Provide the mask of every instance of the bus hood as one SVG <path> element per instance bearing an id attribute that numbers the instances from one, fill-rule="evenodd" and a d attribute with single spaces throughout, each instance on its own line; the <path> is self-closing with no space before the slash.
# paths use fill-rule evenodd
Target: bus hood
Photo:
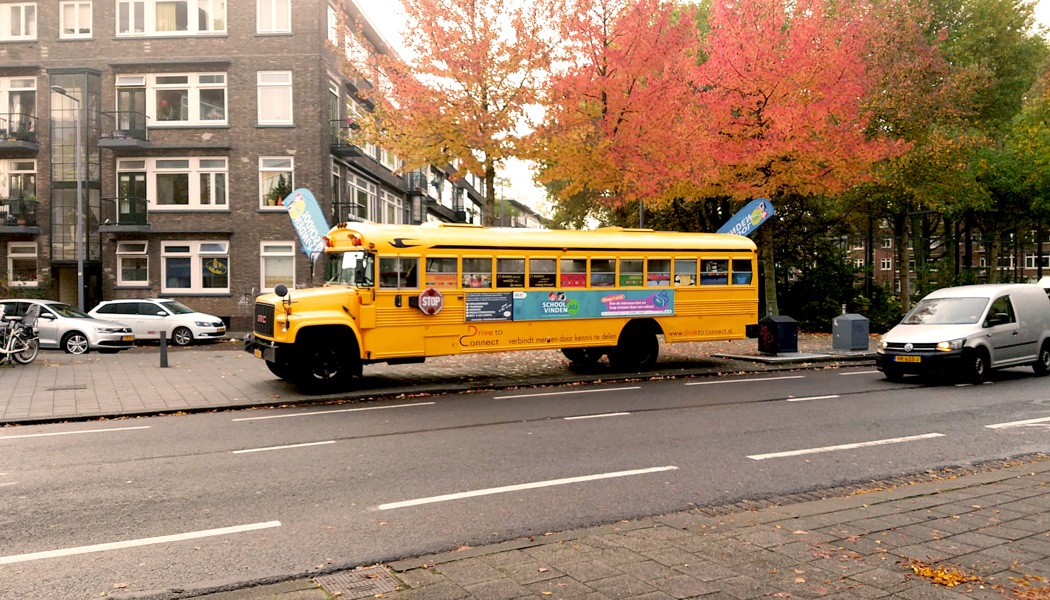
<path id="1" fill-rule="evenodd" d="M 338 303 L 343 303 L 348 295 L 356 294 L 356 289 L 347 287 L 336 287 L 331 287 L 308 288 L 298 289 L 290 289 L 287 295 L 283 298 L 272 293 L 263 295 L 257 301 L 277 305 L 281 304 L 285 298 L 297 303 L 324 303 L 329 299 L 337 299 Z"/>

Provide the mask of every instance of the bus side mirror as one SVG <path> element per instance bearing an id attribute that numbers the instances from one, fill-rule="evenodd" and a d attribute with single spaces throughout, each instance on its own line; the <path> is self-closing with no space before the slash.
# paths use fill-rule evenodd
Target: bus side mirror
<path id="1" fill-rule="evenodd" d="M 288 293 L 288 287 L 284 284 L 279 284 L 274 287 L 274 292 L 277 296 L 282 297 L 286 296 Z"/>

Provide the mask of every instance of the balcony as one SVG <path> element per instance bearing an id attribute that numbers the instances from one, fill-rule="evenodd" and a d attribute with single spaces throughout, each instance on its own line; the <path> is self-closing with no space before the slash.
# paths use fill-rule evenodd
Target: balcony
<path id="1" fill-rule="evenodd" d="M 405 175 L 407 191 L 409 195 L 426 195 L 429 183 L 425 173 L 418 171 L 411 171 Z"/>
<path id="2" fill-rule="evenodd" d="M 367 215 L 367 207 L 354 203 L 333 203 L 333 215 L 335 223 L 360 222 L 368 222 L 367 217 L 361 215 Z"/>
<path id="3" fill-rule="evenodd" d="M 148 220 L 148 204 L 147 199 L 134 197 L 123 197 L 119 198 L 101 198 L 100 203 L 99 233 L 149 233 L 151 229 Z"/>
<path id="4" fill-rule="evenodd" d="M 139 150 L 152 147 L 148 139 L 147 118 L 145 114 L 132 111 L 100 112 L 100 136 L 98 142 L 98 147 L 116 150 L 127 149 Z"/>
<path id="5" fill-rule="evenodd" d="M 37 211 L 38 203 L 35 197 L 0 197 L 0 233 L 12 233 L 39 234 L 40 230 L 37 220 Z"/>
<path id="6" fill-rule="evenodd" d="M 344 158 L 357 157 L 362 157 L 366 156 L 365 152 L 355 144 L 355 133 L 361 127 L 351 121 L 340 119 L 330 120 L 331 152 L 337 156 Z"/>
<path id="7" fill-rule="evenodd" d="M 33 155 L 39 151 L 39 145 L 37 141 L 37 117 L 22 113 L 0 113 L 0 155 Z"/>

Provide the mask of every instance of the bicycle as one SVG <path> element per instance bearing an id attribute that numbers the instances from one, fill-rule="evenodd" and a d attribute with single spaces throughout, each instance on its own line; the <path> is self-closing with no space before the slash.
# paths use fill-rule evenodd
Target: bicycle
<path id="1" fill-rule="evenodd" d="M 39 306 L 31 305 L 21 319 L 3 317 L 4 307 L 0 304 L 0 365 L 10 361 L 20 364 L 28 364 L 37 358 L 39 350 L 39 338 L 35 328 L 40 312 Z"/>

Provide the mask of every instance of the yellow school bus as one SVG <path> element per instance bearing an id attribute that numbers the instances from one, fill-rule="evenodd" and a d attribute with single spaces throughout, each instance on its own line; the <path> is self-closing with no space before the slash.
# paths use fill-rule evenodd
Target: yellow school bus
<path id="1" fill-rule="evenodd" d="M 749 238 L 733 235 L 666 232 L 615 227 L 584 231 L 484 228 L 473 225 L 435 223 L 413 226 L 342 222 L 325 236 L 328 270 L 327 283 L 321 288 L 287 290 L 283 285 L 256 299 L 254 329 L 245 341 L 245 350 L 264 360 L 272 372 L 282 379 L 332 389 L 342 387 L 367 364 L 385 362 L 392 364 L 421 363 L 428 357 L 468 353 L 557 348 L 574 363 L 592 363 L 607 355 L 614 368 L 645 371 L 657 361 L 659 334 L 668 342 L 740 339 L 746 336 L 746 325 L 758 323 L 756 247 Z"/>

